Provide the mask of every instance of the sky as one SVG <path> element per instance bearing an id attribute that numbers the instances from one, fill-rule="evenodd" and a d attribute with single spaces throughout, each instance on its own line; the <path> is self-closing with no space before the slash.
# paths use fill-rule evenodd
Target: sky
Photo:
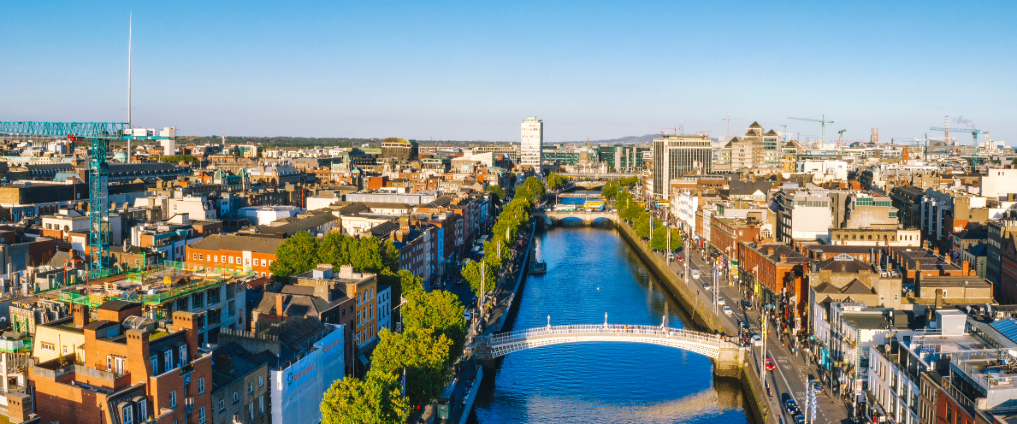
<path id="1" fill-rule="evenodd" d="M 654 133 L 683 124 L 686 133 L 706 131 L 713 136 L 726 135 L 725 117 L 743 118 L 731 122 L 732 133 L 741 134 L 753 120 L 768 128 L 819 137 L 820 124 L 786 118 L 827 116 L 826 139 L 835 139 L 842 128 L 846 140 L 868 140 L 870 128 L 879 127 L 881 140 L 943 137 L 930 129 L 962 115 L 996 139 L 1017 147 L 1017 25 L 1017 2 L 858 1 L 534 2 L 258 2 L 0 2 L 0 121 L 127 121 L 128 20 L 133 12 L 133 126 L 154 128 L 177 125 L 180 135 L 352 137 L 400 137 L 413 139 L 519 141 L 521 121 L 530 115 L 543 119 L 545 142 L 606 139 Z M 971 142 L 969 134 L 956 134 L 961 142 Z"/>

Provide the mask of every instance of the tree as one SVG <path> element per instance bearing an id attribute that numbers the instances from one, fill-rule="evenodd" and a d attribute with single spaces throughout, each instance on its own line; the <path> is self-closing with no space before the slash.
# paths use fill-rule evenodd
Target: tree
<path id="1" fill-rule="evenodd" d="M 365 272 L 379 274 L 383 268 L 386 268 L 382 254 L 382 244 L 379 239 L 372 237 L 360 237 L 353 243 L 349 243 L 349 262 L 357 272 Z"/>
<path id="2" fill-rule="evenodd" d="M 439 396 L 444 388 L 452 379 L 450 356 L 451 341 L 445 336 L 426 328 L 409 328 L 402 333 L 393 333 L 384 328 L 378 333 L 380 340 L 372 356 L 372 367 L 367 376 L 381 374 L 400 375 L 406 370 L 406 393 L 411 405 L 426 405 L 433 399 Z"/>
<path id="3" fill-rule="evenodd" d="M 476 261 L 469 261 L 466 266 L 463 266 L 461 272 L 463 277 L 469 284 L 478 297 L 481 293 L 481 272 L 480 262 Z M 489 266 L 485 266 L 484 272 L 486 289 L 494 288 L 495 280 L 495 271 Z"/>
<path id="4" fill-rule="evenodd" d="M 615 199 L 618 194 L 619 190 L 619 184 L 614 181 L 609 181 L 601 188 L 601 194 L 605 199 L 610 200 Z"/>
<path id="5" fill-rule="evenodd" d="M 336 266 L 351 264 L 349 252 L 351 243 L 358 243 L 355 239 L 338 232 L 330 232 L 323 237 L 319 244 L 317 253 L 318 259 L 321 263 L 327 263 Z"/>
<path id="6" fill-rule="evenodd" d="M 400 292 L 401 296 L 407 299 L 411 299 L 417 295 L 424 292 L 422 279 L 411 272 L 407 270 L 401 270 L 396 274 L 399 278 Z"/>
<path id="7" fill-rule="evenodd" d="M 548 187 L 552 190 L 556 190 L 564 186 L 568 183 L 568 178 L 562 175 L 556 173 L 552 173 L 547 177 L 547 181 Z"/>
<path id="8" fill-rule="evenodd" d="M 497 196 L 499 202 L 506 200 L 507 195 L 505 191 L 502 187 L 496 185 L 490 184 L 484 189 L 488 192 L 493 194 Z"/>
<path id="9" fill-rule="evenodd" d="M 335 381 L 325 393 L 320 407 L 322 414 L 322 424 L 391 424 L 404 423 L 408 419 L 410 410 L 408 400 L 401 395 L 401 386 L 397 375 L 389 373 L 377 373 L 364 379 L 348 378 Z"/>
<path id="10" fill-rule="evenodd" d="M 400 258 L 401 254 L 398 248 L 394 244 L 392 240 L 387 240 L 384 244 L 384 251 L 382 254 L 382 262 L 384 267 L 395 273 L 399 271 L 400 265 Z"/>
<path id="11" fill-rule="evenodd" d="M 440 335 L 449 339 L 452 343 L 450 351 L 450 362 L 454 363 L 462 353 L 465 345 L 467 330 L 467 324 L 464 317 L 465 308 L 460 302 L 457 296 L 447 291 L 433 291 L 416 295 L 407 299 L 407 303 L 403 308 L 403 322 L 406 329 L 428 329 L 433 330 L 435 335 Z"/>
<path id="12" fill-rule="evenodd" d="M 269 268 L 275 277 L 283 278 L 303 273 L 311 270 L 318 264 L 317 251 L 318 240 L 306 232 L 300 232 L 287 239 L 276 248 L 276 259 Z"/>

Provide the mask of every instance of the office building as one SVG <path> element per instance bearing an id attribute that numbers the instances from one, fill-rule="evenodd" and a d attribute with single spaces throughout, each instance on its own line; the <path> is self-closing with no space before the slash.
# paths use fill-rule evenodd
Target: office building
<path id="1" fill-rule="evenodd" d="M 684 176 L 688 174 L 709 174 L 712 170 L 712 149 L 711 140 L 706 135 L 667 135 L 653 140 L 653 171 L 652 194 L 666 199 L 670 195 L 669 191 L 670 181 Z"/>
<path id="2" fill-rule="evenodd" d="M 542 121 L 534 117 L 528 117 L 522 122 L 521 127 L 520 165 L 525 166 L 530 166 L 535 168 L 539 168 L 542 162 L 543 138 L 543 132 Z"/>

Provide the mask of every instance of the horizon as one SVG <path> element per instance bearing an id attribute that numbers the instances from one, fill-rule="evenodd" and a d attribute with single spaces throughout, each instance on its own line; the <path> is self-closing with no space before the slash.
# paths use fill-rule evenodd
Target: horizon
<path id="1" fill-rule="evenodd" d="M 1017 87 L 1005 69 L 1013 68 L 1017 36 L 1005 18 L 1017 11 L 1014 3 L 994 2 L 956 6 L 942 1 L 917 6 L 868 2 L 844 5 L 731 2 L 706 5 L 568 3 L 549 5 L 420 5 L 397 2 L 384 6 L 320 4 L 295 10 L 284 5 L 246 3 L 241 6 L 197 3 L 145 4 L 114 2 L 98 7 L 67 2 L 54 4 L 17 3 L 0 5 L 0 13 L 12 19 L 1 40 L 16 61 L 0 69 L 0 89 L 6 94 L 0 112 L 7 121 L 116 121 L 127 118 L 128 17 L 133 11 L 133 125 L 144 128 L 178 127 L 181 137 L 223 133 L 253 137 L 382 138 L 389 136 L 421 140 L 518 142 L 521 121 L 531 115 L 544 121 L 546 143 L 638 137 L 684 124 L 685 133 L 707 132 L 713 138 L 726 136 L 726 116 L 745 119 L 731 122 L 731 135 L 739 135 L 754 120 L 767 129 L 820 137 L 819 125 L 786 119 L 827 114 L 827 141 L 846 128 L 845 141 L 868 141 L 870 128 L 880 128 L 880 140 L 920 138 L 942 139 L 943 133 L 928 129 L 961 118 L 991 132 L 989 137 L 1015 145 L 1017 125 L 1007 119 Z M 961 144 L 970 144 L 970 134 L 951 134 Z M 928 22 L 946 21 L 950 31 Z M 88 31 L 79 30 L 81 21 L 91 23 Z M 674 22 L 672 29 L 651 22 Z"/>

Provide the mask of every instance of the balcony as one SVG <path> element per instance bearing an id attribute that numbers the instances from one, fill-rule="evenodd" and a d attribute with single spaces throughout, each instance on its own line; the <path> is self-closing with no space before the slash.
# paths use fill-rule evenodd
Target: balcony
<path id="1" fill-rule="evenodd" d="M 193 412 L 195 404 L 195 400 L 193 396 L 190 396 L 185 398 L 184 402 L 185 410 L 185 414 L 190 414 Z"/>

